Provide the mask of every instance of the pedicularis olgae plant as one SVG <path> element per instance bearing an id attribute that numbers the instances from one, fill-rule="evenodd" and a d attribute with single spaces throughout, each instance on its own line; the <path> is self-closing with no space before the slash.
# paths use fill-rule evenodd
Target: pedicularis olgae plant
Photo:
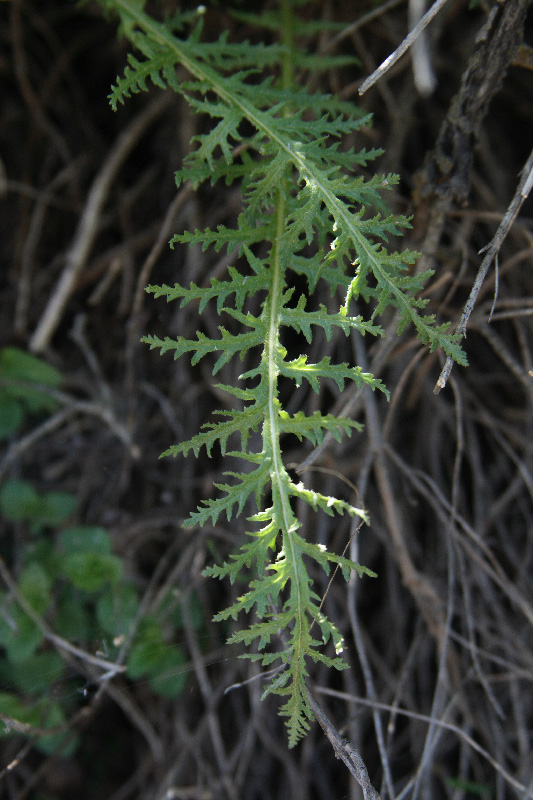
<path id="1" fill-rule="evenodd" d="M 305 687 L 309 659 L 342 669 L 342 638 L 333 623 L 323 614 L 305 562 L 312 559 L 327 571 L 338 564 L 347 579 L 351 571 L 371 575 L 369 570 L 307 539 L 294 510 L 297 501 L 308 503 L 315 511 L 365 518 L 363 511 L 340 499 L 309 490 L 292 479 L 284 464 L 280 439 L 288 433 L 317 445 L 328 431 L 338 440 L 360 426 L 356 422 L 317 411 L 289 414 L 281 405 L 279 383 L 287 380 L 299 388 L 306 381 L 316 393 L 324 380 L 334 381 L 341 392 L 347 381 L 389 394 L 383 383 L 356 365 L 332 362 L 328 356 L 310 364 L 305 353 L 291 358 L 282 343 L 291 329 L 310 343 L 319 327 L 329 340 L 338 329 L 344 334 L 383 336 L 375 320 L 391 304 L 398 311 L 398 334 L 411 322 L 422 342 L 433 350 L 440 347 L 462 364 L 466 360 L 458 344 L 433 317 L 419 314 L 426 302 L 416 297 L 429 273 L 416 275 L 411 269 L 416 253 L 387 251 L 387 236 L 400 234 L 409 223 L 404 217 L 386 214 L 381 194 L 397 182 L 396 176 L 377 175 L 365 180 L 357 171 L 380 153 L 343 148 L 343 139 L 370 122 L 357 108 L 328 94 L 313 93 L 298 82 L 298 77 L 339 65 L 343 59 L 303 52 L 301 41 L 313 41 L 322 24 L 298 17 L 298 7 L 307 8 L 307 0 L 280 0 L 278 10 L 240 16 L 241 21 L 267 29 L 270 45 L 231 40 L 226 31 L 217 41 L 206 41 L 203 32 L 204 6 L 158 22 L 144 11 L 145 0 L 100 0 L 105 9 L 119 15 L 120 29 L 136 50 L 110 96 L 112 108 L 151 83 L 180 93 L 197 113 L 212 120 L 208 132 L 193 138 L 191 151 L 176 174 L 176 182 L 240 184 L 243 206 L 235 226 L 175 235 L 171 245 L 192 244 L 234 251 L 236 265 L 229 267 L 225 280 L 211 279 L 210 286 L 149 286 L 148 291 L 158 297 L 198 306 L 199 315 L 212 303 L 222 319 L 234 321 L 213 339 L 198 331 L 194 339 L 145 337 L 144 342 L 177 358 L 190 353 L 193 365 L 215 353 L 213 375 L 236 356 L 250 365 L 234 385 L 217 384 L 234 399 L 235 410 L 223 410 L 193 438 L 170 448 L 165 455 L 211 453 L 216 443 L 222 454 L 249 463 L 245 472 L 227 472 L 228 481 L 217 486 L 217 496 L 204 502 L 185 524 L 195 527 L 243 513 L 248 501 L 256 503 L 246 541 L 227 563 L 207 568 L 206 574 L 234 582 L 241 573 L 253 575 L 243 596 L 215 618 L 222 620 L 252 611 L 250 625 L 232 635 L 231 641 L 257 647 L 248 657 L 279 667 L 265 692 L 283 696 L 282 714 L 287 718 L 291 746 L 307 731 L 311 714 Z M 312 301 L 319 283 L 328 285 L 332 297 L 342 298 L 333 310 Z M 356 299 L 368 303 L 368 320 L 350 313 Z M 228 440 L 236 433 L 241 449 L 229 450 Z M 331 639 L 336 655 L 327 657 L 323 647 Z"/>

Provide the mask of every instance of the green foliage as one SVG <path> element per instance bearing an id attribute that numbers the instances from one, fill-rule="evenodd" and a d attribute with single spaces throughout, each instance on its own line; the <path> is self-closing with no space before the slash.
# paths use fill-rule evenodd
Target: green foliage
<path id="1" fill-rule="evenodd" d="M 60 654 L 52 649 L 43 629 L 24 606 L 28 606 L 58 636 L 73 641 L 88 652 L 104 647 L 109 661 L 116 658 L 124 641 L 135 631 L 126 662 L 127 676 L 133 680 L 146 679 L 154 692 L 162 697 L 174 698 L 183 692 L 187 681 L 186 654 L 174 641 L 177 632 L 183 630 L 182 609 L 187 602 L 195 628 L 203 627 L 203 618 L 195 598 L 165 597 L 152 614 L 140 616 L 139 589 L 124 578 L 122 560 L 113 554 L 111 537 L 103 527 L 78 525 L 63 527 L 76 509 L 76 498 L 69 494 L 56 492 L 40 493 L 24 480 L 8 480 L 0 489 L 0 512 L 6 521 L 26 526 L 31 533 L 19 555 L 20 565 L 16 585 L 21 601 L 11 592 L 0 593 L 0 683 L 12 690 L 0 694 L 0 713 L 13 720 L 15 731 L 24 732 L 24 725 L 40 729 L 65 727 L 64 731 L 33 737 L 42 752 L 51 753 L 60 748 L 63 756 L 74 751 L 79 738 L 70 734 L 66 724 L 73 694 L 72 680 L 67 678 L 65 664 Z M 51 687 L 59 683 L 67 686 L 62 703 L 59 694 L 52 700 L 50 695 Z M 12 728 L 8 725 L 3 734 L 9 735 Z"/>
<path id="2" fill-rule="evenodd" d="M 230 639 L 258 649 L 247 655 L 267 666 L 278 662 L 280 669 L 264 694 L 276 693 L 286 700 L 280 712 L 286 716 L 291 746 L 305 733 L 312 715 L 304 687 L 310 660 L 343 669 L 341 634 L 322 612 L 307 567 L 312 560 L 327 572 L 338 565 L 344 574 L 373 575 L 367 569 L 306 540 L 294 511 L 297 500 L 330 515 L 345 514 L 367 520 L 363 511 L 347 502 L 309 490 L 290 477 L 282 460 L 281 437 L 289 433 L 318 445 L 326 430 L 339 439 L 359 428 L 355 422 L 319 412 L 289 414 L 281 405 L 279 383 L 286 378 L 297 388 L 308 385 L 318 394 L 325 381 L 342 391 L 347 382 L 389 395 L 383 383 L 357 366 L 333 362 L 326 356 L 311 364 L 305 352 L 292 358 L 283 344 L 288 331 L 311 342 L 316 335 L 384 335 L 376 320 L 390 306 L 398 311 L 398 334 L 412 323 L 421 341 L 433 350 L 438 347 L 464 365 L 467 361 L 458 344 L 434 318 L 420 313 L 426 303 L 418 296 L 429 273 L 418 275 L 411 270 L 416 253 L 387 251 L 386 241 L 409 227 L 408 219 L 388 213 L 381 195 L 397 183 L 397 175 L 362 177 L 357 171 L 375 158 L 379 152 L 341 148 L 344 137 L 353 136 L 370 121 L 356 108 L 329 95 L 310 92 L 296 80 L 300 69 L 318 71 L 331 63 L 295 44 L 296 33 L 316 34 L 295 17 L 300 2 L 281 0 L 278 10 L 262 16 L 246 14 L 246 21 L 279 33 L 281 43 L 269 45 L 231 42 L 225 31 L 217 41 L 203 41 L 202 15 L 178 14 L 162 23 L 145 14 L 143 0 L 100 0 L 104 8 L 119 15 L 121 29 L 141 56 L 130 55 L 125 71 L 111 91 L 110 100 L 114 109 L 133 93 L 147 90 L 148 83 L 180 93 L 197 113 L 211 118 L 211 129 L 193 138 L 193 147 L 176 175 L 176 182 L 241 184 L 243 206 L 236 228 L 188 232 L 175 236 L 171 242 L 234 251 L 235 261 L 224 280 L 212 279 L 209 286 L 149 286 L 152 295 L 197 306 L 200 314 L 212 303 L 224 321 L 215 339 L 198 330 L 194 339 L 147 336 L 143 341 L 176 359 L 189 354 L 193 365 L 207 358 L 215 375 L 236 356 L 245 364 L 237 386 L 217 385 L 236 400 L 234 411 L 222 410 L 196 436 L 169 449 L 165 455 L 211 453 L 217 442 L 222 454 L 246 462 L 247 470 L 226 472 L 227 482 L 217 484 L 218 497 L 205 500 L 185 524 L 200 525 L 241 514 L 250 504 L 255 506 L 247 542 L 223 564 L 207 568 L 206 574 L 235 582 L 243 571 L 252 570 L 252 578 L 242 597 L 215 618 L 223 620 L 254 611 L 255 621 Z M 313 296 L 319 285 L 343 300 L 337 307 L 317 306 Z M 351 313 L 354 299 L 369 303 L 369 319 Z M 250 449 L 251 433 L 260 434 L 261 446 Z M 240 438 L 240 449 L 228 450 L 230 437 Z M 325 655 L 323 646 L 332 640 L 334 655 Z M 310 635 L 313 621 L 320 635 Z"/>
<path id="3" fill-rule="evenodd" d="M 40 735 L 36 740 L 36 747 L 43 753 L 48 755 L 56 752 L 60 747 L 62 756 L 67 757 L 73 753 L 78 745 L 79 737 L 72 734 L 67 730 L 61 730 L 65 725 L 66 719 L 64 711 L 59 703 L 49 698 L 43 698 L 35 703 L 30 707 L 23 702 L 20 698 L 11 693 L 5 692 L 0 692 L 0 712 L 6 717 L 16 721 L 16 728 L 23 733 L 25 727 L 45 729 L 60 729 L 53 733 Z M 4 735 L 11 733 L 8 725 Z M 41 661 L 38 665 L 42 669 L 44 665 Z"/>
<path id="4" fill-rule="evenodd" d="M 122 570 L 122 562 L 118 557 L 111 554 L 111 544 L 108 533 L 103 528 L 85 527 L 67 529 L 61 532 L 59 540 L 60 555 L 58 561 L 58 569 L 76 588 L 89 592 L 93 592 L 100 589 L 108 583 L 115 584 L 120 579 Z"/>
<path id="5" fill-rule="evenodd" d="M 69 517 L 76 507 L 76 499 L 68 493 L 56 491 L 40 493 L 25 481 L 13 479 L 5 482 L 0 489 L 0 512 L 8 519 L 14 522 L 21 521 L 26 521 L 30 523 L 32 530 L 37 531 L 47 526 L 55 527 L 61 524 Z"/>
<path id="6" fill-rule="evenodd" d="M 187 683 L 186 655 L 182 648 L 177 646 L 170 649 L 166 643 L 163 629 L 157 620 L 145 618 L 140 628 L 128 660 L 128 677 L 135 680 L 146 678 L 150 686 L 156 693 L 169 698 L 177 697 L 184 689 Z"/>
<path id="7" fill-rule="evenodd" d="M 47 389 L 57 389 L 63 380 L 59 371 L 39 358 L 15 347 L 3 347 L 0 351 L 0 441 L 8 438 L 20 430 L 27 415 L 54 411 L 59 405 Z"/>

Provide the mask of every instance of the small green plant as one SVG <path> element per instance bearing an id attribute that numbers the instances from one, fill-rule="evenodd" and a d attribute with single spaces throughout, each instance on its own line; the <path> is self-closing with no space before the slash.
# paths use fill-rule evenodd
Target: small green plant
<path id="1" fill-rule="evenodd" d="M 60 748 L 63 755 L 74 751 L 79 737 L 68 734 L 67 719 L 74 698 L 81 697 L 72 687 L 65 662 L 46 635 L 46 630 L 67 641 L 74 641 L 90 653 L 96 647 L 105 646 L 108 661 L 118 656 L 122 644 L 136 628 L 125 663 L 127 677 L 134 681 L 145 680 L 158 695 L 174 698 L 181 694 L 187 681 L 186 654 L 174 641 L 176 633 L 184 628 L 181 613 L 182 597 L 166 597 L 152 613 L 139 618 L 139 589 L 124 579 L 122 559 L 113 554 L 110 535 L 104 528 L 91 526 L 67 526 L 77 507 L 76 497 L 66 491 L 39 492 L 25 480 L 9 479 L 0 486 L 0 516 L 6 524 L 20 524 L 26 532 L 18 541 L 16 554 L 11 552 L 10 537 L 4 537 L 1 555 L 9 562 L 17 562 L 16 590 L 0 591 L 0 681 L 4 691 L 0 692 L 0 712 L 6 724 L 5 733 L 31 731 L 65 727 L 64 731 L 38 735 L 36 745 L 42 752 L 51 753 Z M 30 416 L 53 413 L 59 406 L 53 392 L 60 387 L 63 379 L 59 371 L 44 361 L 16 347 L 5 347 L 0 350 L 0 440 L 16 436 Z M 194 598 L 190 598 L 192 624 L 201 628 L 203 621 Z M 60 699 L 50 696 L 50 688 L 57 684 L 67 686 Z"/>
<path id="2" fill-rule="evenodd" d="M 364 177 L 356 173 L 380 152 L 341 148 L 343 137 L 355 135 L 369 120 L 355 106 L 325 94 L 312 93 L 299 83 L 299 77 L 343 62 L 305 52 L 302 44 L 317 35 L 317 24 L 297 17 L 302 0 L 280 0 L 279 9 L 260 15 L 246 14 L 246 20 L 279 37 L 277 45 L 230 41 L 227 31 L 216 41 L 202 40 L 204 6 L 159 22 L 144 12 L 144 0 L 100 0 L 104 8 L 120 17 L 120 28 L 141 56 L 129 55 L 129 64 L 109 96 L 113 109 L 133 93 L 147 89 L 147 81 L 181 94 L 198 114 L 211 119 L 211 130 L 193 138 L 193 148 L 176 174 L 176 182 L 241 184 L 242 210 L 236 226 L 178 234 L 171 242 L 234 251 L 235 261 L 224 280 L 212 279 L 209 286 L 149 286 L 152 295 L 197 306 L 200 314 L 212 303 L 225 322 L 214 339 L 199 330 L 193 339 L 144 337 L 150 346 L 178 358 L 189 353 L 193 365 L 214 354 L 213 375 L 236 356 L 247 365 L 236 385 L 216 385 L 234 399 L 234 411 L 223 410 L 192 439 L 171 447 L 164 455 L 211 453 L 216 444 L 222 455 L 247 462 L 249 469 L 227 472 L 228 481 L 217 485 L 218 497 L 205 500 L 186 524 L 192 527 L 243 513 L 249 502 L 256 503 L 247 542 L 225 563 L 207 568 L 204 574 L 233 581 L 253 569 L 247 591 L 215 618 L 221 620 L 256 612 L 248 627 L 233 634 L 230 641 L 258 647 L 247 655 L 268 667 L 279 666 L 264 694 L 274 693 L 286 699 L 280 713 L 286 716 L 291 747 L 307 731 L 312 714 L 305 687 L 309 660 L 341 669 L 347 666 L 340 655 L 344 643 L 336 627 L 323 613 L 305 561 L 315 561 L 327 572 L 338 565 L 346 579 L 353 569 L 360 576 L 373 572 L 308 540 L 294 509 L 298 501 L 331 515 L 346 514 L 366 520 L 365 512 L 343 500 L 312 491 L 292 478 L 283 462 L 282 438 L 291 434 L 316 446 L 328 431 L 338 440 L 360 428 L 356 422 L 318 411 L 289 413 L 282 405 L 281 383 L 318 391 L 325 380 L 342 390 L 347 382 L 389 394 L 382 382 L 358 366 L 332 362 L 328 356 L 310 364 L 307 354 L 288 354 L 287 344 L 292 334 L 311 343 L 319 330 L 328 340 L 336 333 L 379 336 L 384 334 L 376 319 L 391 305 L 398 311 L 398 334 L 412 322 L 421 341 L 432 350 L 440 347 L 463 365 L 467 362 L 458 344 L 434 318 L 420 313 L 426 302 L 417 297 L 428 275 L 411 272 L 416 253 L 387 251 L 386 239 L 410 226 L 407 218 L 388 214 L 381 194 L 397 183 L 396 175 Z M 323 287 L 342 300 L 330 308 L 314 299 Z M 368 319 L 353 313 L 355 300 L 369 304 Z M 250 447 L 253 433 L 260 433 L 260 447 Z M 334 656 L 325 655 L 324 644 L 333 641 Z"/>
<path id="3" fill-rule="evenodd" d="M 2 347 L 0 351 L 0 441 L 18 433 L 28 415 L 33 414 L 50 413 L 58 407 L 58 403 L 46 389 L 58 389 L 63 378 L 59 371 L 39 358 L 16 347 Z"/>
<path id="4" fill-rule="evenodd" d="M 69 668 L 46 634 L 47 630 L 90 653 L 103 648 L 108 662 L 115 660 L 133 630 L 134 636 L 125 663 L 127 677 L 134 681 L 146 681 L 155 693 L 168 698 L 175 698 L 184 690 L 187 680 L 186 653 L 174 640 L 177 632 L 183 629 L 182 598 L 167 595 L 151 613 L 140 616 L 140 591 L 123 576 L 123 561 L 113 553 L 110 535 L 104 528 L 93 526 L 65 526 L 76 508 L 76 497 L 64 492 L 39 492 L 23 480 L 8 480 L 0 489 L 0 513 L 5 521 L 27 525 L 30 534 L 19 555 L 20 568 L 16 583 L 16 591 L 0 592 L 0 682 L 6 691 L 0 692 L 0 713 L 12 722 L 4 733 L 24 731 L 24 724 L 35 730 L 65 726 L 74 701 L 82 697 L 73 687 L 80 677 L 68 678 Z M 49 754 L 60 748 L 63 755 L 75 750 L 79 739 L 65 731 L 37 737 L 36 747 Z M 196 600 L 192 597 L 187 599 L 193 624 L 199 628 L 204 624 Z M 62 685 L 65 690 L 50 696 L 51 686 Z M 46 620 L 46 629 L 38 624 L 38 618 Z M 29 614 L 26 605 L 34 611 L 36 616 Z"/>

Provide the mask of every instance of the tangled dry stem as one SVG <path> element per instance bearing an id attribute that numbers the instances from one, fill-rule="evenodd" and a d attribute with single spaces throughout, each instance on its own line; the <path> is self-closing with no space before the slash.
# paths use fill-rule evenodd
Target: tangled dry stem
<path id="1" fill-rule="evenodd" d="M 70 720 L 90 750 L 113 726 L 124 747 L 116 757 L 101 749 L 97 757 L 104 772 L 99 794 L 114 800 L 137 798 L 176 799 L 360 797 L 375 798 L 367 773 L 383 798 L 465 797 L 469 786 L 488 797 L 532 797 L 533 656 L 531 577 L 533 564 L 531 343 L 533 231 L 526 204 L 499 248 L 498 300 L 489 325 L 495 287 L 487 280 L 480 286 L 466 341 L 471 367 L 454 370 L 445 392 L 431 392 L 441 364 L 408 335 L 367 350 L 365 339 L 313 343 L 321 357 L 336 350 L 385 379 L 394 394 L 390 406 L 364 391 L 346 394 L 337 404 L 365 423 L 365 434 L 341 445 L 330 441 L 312 454 L 295 444 L 287 459 L 304 469 L 310 486 L 337 486 L 336 471 L 355 485 L 373 521 L 351 544 L 380 575 L 370 588 L 334 581 L 324 602 L 346 638 L 352 668 L 335 679 L 318 667 L 313 675 L 313 691 L 325 698 L 339 738 L 332 752 L 317 725 L 297 751 L 287 752 L 273 707 L 260 702 L 261 680 L 256 668 L 225 648 L 219 631 L 208 622 L 202 634 L 184 621 L 191 676 L 187 692 L 171 705 L 117 676 L 104 680 L 98 665 L 74 652 L 75 668 L 97 687 Z M 207 282 L 225 266 L 209 253 L 171 255 L 157 246 L 159 233 L 174 216 L 174 230 L 229 221 L 236 210 L 233 190 L 177 199 L 168 178 L 186 150 L 196 123 L 182 106 L 141 101 L 127 130 L 135 133 L 100 198 L 90 237 L 67 294 L 53 305 L 76 248 L 103 165 L 114 163 L 118 130 L 127 123 L 90 110 L 96 102 L 77 59 L 90 60 L 98 74 L 100 97 L 115 74 L 113 33 L 95 15 L 68 37 L 48 4 L 12 2 L 6 11 L 12 63 L 7 88 L 6 144 L 2 246 L 9 267 L 2 276 L 2 331 L 41 350 L 69 376 L 63 411 L 5 452 L 0 469 L 18 470 L 44 487 L 59 486 L 76 493 L 87 520 L 105 524 L 144 591 L 143 610 L 150 610 L 169 587 L 199 594 L 207 619 L 228 600 L 199 576 L 213 548 L 224 552 L 241 533 L 228 525 L 190 534 L 178 528 L 197 489 L 217 480 L 216 465 L 157 461 L 173 434 L 186 439 L 208 416 L 216 390 L 208 372 L 192 372 L 184 363 L 170 371 L 141 350 L 133 335 L 156 310 L 136 292 L 140 274 L 152 269 L 171 280 L 177 267 L 187 280 Z M 460 146 L 472 165 L 467 209 L 428 198 L 417 208 L 410 245 L 425 243 L 424 259 L 437 269 L 427 294 L 436 313 L 458 321 L 479 266 L 478 251 L 491 240 L 517 189 L 517 175 L 527 158 L 520 133 L 533 112 L 530 78 L 507 64 L 507 79 L 478 127 L 479 141 Z M 430 44 L 442 90 L 435 99 L 417 100 L 408 61 L 401 62 L 363 102 L 376 113 L 375 143 L 396 154 L 394 168 L 409 182 L 439 134 L 434 121 L 475 55 L 474 28 L 483 25 L 479 17 L 455 8 L 443 11 L 443 24 Z M 22 738 L 2 743 L 1 779 L 16 800 L 53 785 L 53 776 L 64 775 L 72 797 L 79 780 L 52 758 L 36 764 Z M 384 48 L 383 30 L 400 45 L 403 9 L 391 2 L 367 17 L 364 58 L 381 63 L 392 48 Z M 86 353 L 65 335 L 80 312 L 87 314 L 86 336 L 101 377 L 97 380 Z M 347 525 L 332 529 L 318 522 L 315 537 L 342 552 L 352 533 Z M 196 324 L 188 311 L 178 315 L 170 308 L 161 328 L 190 332 Z M 40 69 L 35 55 L 45 41 L 47 70 Z M 331 74 L 331 89 L 350 84 L 344 76 Z M 343 756 L 354 777 L 340 770 L 334 755 Z M 400 118 L 403 137 L 387 141 Z M 359 45 L 355 29 L 343 41 Z M 149 254 L 154 246 L 160 257 L 155 266 Z"/>

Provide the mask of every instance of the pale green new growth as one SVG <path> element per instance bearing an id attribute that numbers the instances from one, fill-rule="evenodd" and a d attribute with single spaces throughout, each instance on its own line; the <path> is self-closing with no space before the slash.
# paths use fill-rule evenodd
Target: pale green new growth
<path id="1" fill-rule="evenodd" d="M 399 310 L 399 333 L 412 321 L 422 342 L 466 363 L 461 347 L 431 317 L 418 314 L 426 303 L 416 297 L 428 275 L 411 274 L 415 253 L 389 253 L 384 245 L 389 234 L 399 235 L 409 224 L 405 217 L 369 214 L 368 208 L 385 209 L 380 194 L 398 181 L 395 176 L 375 176 L 368 180 L 352 173 L 380 153 L 340 149 L 341 139 L 369 122 L 357 109 L 328 95 L 312 94 L 293 80 L 299 67 L 316 70 L 333 64 L 293 47 L 294 31 L 311 35 L 316 31 L 293 18 L 298 1 L 281 0 L 279 13 L 245 19 L 281 33 L 281 45 L 264 46 L 230 42 L 224 33 L 216 42 L 202 42 L 202 18 L 189 11 L 159 23 L 144 13 L 144 0 L 101 0 L 104 7 L 120 15 L 121 29 L 143 56 L 129 57 L 129 65 L 110 95 L 113 108 L 132 93 L 147 89 L 147 80 L 182 94 L 197 113 L 211 116 L 214 124 L 208 133 L 195 137 L 193 149 L 176 175 L 176 181 L 241 183 L 243 204 L 237 228 L 187 232 L 171 241 L 234 250 L 236 266 L 229 267 L 226 280 L 211 279 L 211 286 L 150 286 L 147 291 L 185 305 L 195 302 L 201 315 L 210 302 L 231 321 L 233 333 L 221 324 L 215 340 L 198 331 L 195 339 L 144 337 L 151 346 L 178 357 L 191 353 L 193 365 L 215 353 L 213 375 L 236 356 L 253 365 L 240 375 L 239 386 L 217 385 L 243 403 L 243 408 L 218 412 L 219 419 L 206 423 L 198 435 L 169 449 L 164 455 L 210 452 L 217 442 L 222 454 L 246 460 L 251 468 L 245 472 L 227 472 L 228 482 L 218 485 L 218 497 L 204 501 L 186 524 L 201 525 L 240 514 L 251 500 L 259 510 L 249 518 L 255 529 L 248 532 L 249 541 L 223 565 L 209 567 L 205 574 L 234 581 L 246 569 L 255 575 L 243 595 L 215 619 L 236 618 L 242 611 L 255 613 L 256 620 L 230 640 L 256 646 L 259 652 L 248 656 L 267 665 L 279 662 L 280 669 L 266 690 L 286 698 L 280 713 L 286 716 L 291 746 L 306 732 L 312 715 L 305 688 L 309 659 L 343 669 L 341 635 L 321 611 L 304 559 L 315 560 L 326 572 L 338 565 L 347 579 L 351 570 L 372 576 L 369 570 L 306 540 L 293 510 L 296 499 L 328 514 L 347 514 L 366 520 L 364 512 L 342 500 L 310 491 L 290 477 L 283 463 L 280 437 L 289 433 L 318 445 L 328 431 L 338 440 L 360 427 L 357 423 L 318 412 L 288 414 L 279 402 L 278 383 L 283 376 L 299 387 L 306 381 L 316 393 L 325 378 L 342 391 L 347 380 L 389 394 L 381 381 L 353 365 L 331 363 L 329 356 L 310 364 L 305 354 L 290 359 L 279 337 L 288 328 L 312 341 L 316 327 L 330 339 L 334 332 L 383 335 L 382 329 L 373 321 L 390 304 Z M 335 313 L 309 302 L 320 280 L 328 285 L 332 295 L 341 291 L 345 300 Z M 349 314 L 352 297 L 373 303 L 372 322 Z M 306 278 L 307 292 L 289 286 L 296 275 Z M 240 450 L 227 451 L 231 435 L 240 434 Z M 261 449 L 249 451 L 251 433 L 260 434 Z M 327 657 L 323 647 L 331 638 L 336 655 Z M 318 640 L 310 635 L 313 621 L 321 635 Z"/>

